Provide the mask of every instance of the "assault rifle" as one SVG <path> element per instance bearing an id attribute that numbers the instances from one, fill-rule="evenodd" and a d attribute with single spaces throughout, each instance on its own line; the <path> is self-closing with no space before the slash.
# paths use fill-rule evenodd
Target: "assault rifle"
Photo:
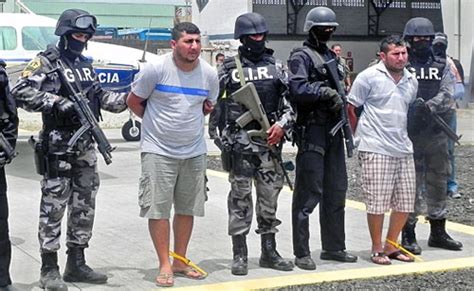
<path id="1" fill-rule="evenodd" d="M 293 190 L 293 186 L 289 177 L 284 163 L 282 160 L 281 153 L 276 146 L 267 144 L 266 142 L 263 144 L 254 140 L 254 139 L 258 137 L 264 140 L 268 138 L 267 130 L 271 127 L 264 109 L 263 105 L 262 105 L 254 84 L 249 82 L 247 83 L 238 90 L 232 94 L 232 99 L 242 105 L 248 110 L 235 121 L 240 128 L 243 128 L 253 120 L 257 121 L 260 125 L 261 129 L 257 130 L 256 129 L 247 131 L 250 141 L 256 144 L 263 145 L 269 148 L 273 161 L 278 168 L 280 168 L 291 190 Z"/>
<path id="2" fill-rule="evenodd" d="M 57 60 L 58 66 L 53 72 L 58 73 L 63 85 L 65 85 L 67 91 L 70 99 L 74 104 L 74 109 L 82 126 L 74 134 L 68 142 L 68 151 L 72 151 L 73 147 L 82 135 L 87 132 L 91 133 L 98 146 L 98 150 L 102 155 L 107 165 L 112 162 L 111 158 L 112 158 L 111 152 L 115 149 L 110 144 L 101 128 L 99 126 L 98 122 L 95 117 L 88 104 L 88 100 L 81 91 L 81 87 L 77 80 L 77 76 L 74 76 L 74 80 L 70 80 L 66 77 L 65 72 L 66 68 L 61 60 Z"/>
<path id="3" fill-rule="evenodd" d="M 2 132 L 0 132 L 0 150 L 4 151 L 5 152 L 5 156 L 6 162 L 7 164 L 11 162 L 13 158 L 15 158 L 17 154 L 14 149 L 9 142 Z"/>
<path id="4" fill-rule="evenodd" d="M 416 103 L 420 106 L 425 106 L 426 110 L 427 111 L 428 111 L 431 117 L 435 122 L 447 136 L 450 139 L 456 143 L 456 144 L 461 145 L 459 141 L 461 139 L 462 135 L 458 136 L 444 120 L 439 114 L 428 109 L 426 104 L 422 98 L 417 98 Z"/>
<path id="5" fill-rule="evenodd" d="M 353 142 L 353 138 L 352 131 L 350 127 L 347 115 L 347 101 L 345 97 L 345 92 L 340 83 L 338 76 L 337 66 L 336 59 L 332 59 L 329 61 L 324 63 L 324 68 L 328 71 L 329 81 L 333 87 L 334 86 L 341 97 L 343 101 L 343 106 L 340 111 L 341 120 L 330 130 L 330 134 L 334 137 L 341 128 L 342 132 L 345 143 L 347 154 L 349 158 L 353 156 L 353 151 L 355 147 Z"/>

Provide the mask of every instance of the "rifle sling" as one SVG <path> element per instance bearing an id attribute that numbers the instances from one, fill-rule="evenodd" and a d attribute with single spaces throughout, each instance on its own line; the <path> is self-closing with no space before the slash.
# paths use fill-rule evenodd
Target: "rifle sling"
<path id="1" fill-rule="evenodd" d="M 312 62 L 315 67 L 319 65 L 323 65 L 325 62 L 322 56 L 316 51 L 308 47 L 304 46 L 302 49 L 302 50 L 305 54 L 309 56 Z"/>
<path id="2" fill-rule="evenodd" d="M 235 61 L 239 76 L 239 78 L 241 86 L 242 87 L 246 85 L 245 78 L 243 71 L 243 68 L 240 59 L 240 54 L 238 54 L 234 56 Z"/>

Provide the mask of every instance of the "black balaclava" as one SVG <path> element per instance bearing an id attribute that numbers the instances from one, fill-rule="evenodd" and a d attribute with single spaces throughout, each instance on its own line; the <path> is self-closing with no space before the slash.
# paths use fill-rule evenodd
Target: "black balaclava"
<path id="1" fill-rule="evenodd" d="M 317 47 L 322 43 L 327 43 L 330 39 L 334 31 L 332 31 L 328 32 L 323 29 L 326 27 L 313 27 L 310 31 L 308 37 L 308 41 L 312 44 Z"/>
<path id="2" fill-rule="evenodd" d="M 266 50 L 266 34 L 262 40 L 258 41 L 251 39 L 248 35 L 244 35 L 241 39 L 242 46 L 239 47 L 239 50 L 244 57 L 252 61 L 257 61 L 261 59 L 263 55 Z"/>
<path id="3" fill-rule="evenodd" d="M 418 59 L 422 60 L 426 60 L 430 57 L 431 53 L 432 40 L 421 40 L 416 42 L 412 40 L 410 43 L 410 48 L 413 53 Z"/>
<path id="4" fill-rule="evenodd" d="M 82 54 L 83 50 L 88 47 L 87 46 L 87 41 L 83 43 L 83 42 L 80 41 L 73 38 L 71 33 L 66 35 L 63 35 L 60 39 L 59 44 L 59 48 L 62 53 L 69 59 L 73 60 Z"/>
<path id="5" fill-rule="evenodd" d="M 447 55 L 446 52 L 447 48 L 444 44 L 440 43 L 436 43 L 438 44 L 434 44 L 432 47 L 433 54 L 437 57 L 441 58 L 446 59 Z"/>

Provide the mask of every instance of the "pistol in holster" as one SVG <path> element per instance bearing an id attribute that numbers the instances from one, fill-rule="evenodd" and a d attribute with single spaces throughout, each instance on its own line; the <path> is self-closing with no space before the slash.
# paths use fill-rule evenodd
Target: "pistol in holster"
<path id="1" fill-rule="evenodd" d="M 219 138 L 213 140 L 217 147 L 221 150 L 221 159 L 222 167 L 224 171 L 229 172 L 232 168 L 233 163 L 232 162 L 232 145 L 222 143 L 221 139 Z"/>
<path id="2" fill-rule="evenodd" d="M 37 140 L 32 136 L 31 136 L 28 141 L 31 147 L 33 148 L 34 152 L 34 158 L 36 170 L 37 174 L 42 175 L 46 174 L 46 152 L 43 146 L 42 140 Z"/>
<path id="3" fill-rule="evenodd" d="M 305 131 L 306 131 L 306 126 L 302 125 L 295 124 L 292 132 L 293 136 L 292 137 L 292 144 L 293 146 L 296 144 L 298 148 L 302 148 L 303 147 Z"/>

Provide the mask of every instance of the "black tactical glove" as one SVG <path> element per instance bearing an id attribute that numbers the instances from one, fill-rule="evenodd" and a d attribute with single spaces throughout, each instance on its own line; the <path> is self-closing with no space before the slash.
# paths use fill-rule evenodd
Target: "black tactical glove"
<path id="1" fill-rule="evenodd" d="M 342 107 L 344 103 L 341 97 L 337 91 L 333 89 L 328 87 L 323 86 L 321 87 L 320 88 L 320 99 L 324 101 L 329 101 L 330 107 L 329 109 L 333 112 L 338 112 Z"/>
<path id="2" fill-rule="evenodd" d="M 414 101 L 414 106 L 418 108 L 425 107 L 425 102 L 423 98 L 419 97 Z"/>
<path id="3" fill-rule="evenodd" d="M 74 109 L 74 103 L 71 101 L 63 97 L 60 97 L 55 100 L 56 107 L 61 113 L 69 113 L 73 111 Z"/>
<path id="4" fill-rule="evenodd" d="M 332 103 L 329 109 L 333 112 L 338 112 L 342 109 L 344 104 L 342 98 L 338 97 L 340 98 L 338 98 L 333 102 L 335 103 Z"/>
<path id="5" fill-rule="evenodd" d="M 430 110 L 426 103 L 424 99 L 420 97 L 419 97 L 414 101 L 415 115 L 422 115 L 430 113 Z"/>

